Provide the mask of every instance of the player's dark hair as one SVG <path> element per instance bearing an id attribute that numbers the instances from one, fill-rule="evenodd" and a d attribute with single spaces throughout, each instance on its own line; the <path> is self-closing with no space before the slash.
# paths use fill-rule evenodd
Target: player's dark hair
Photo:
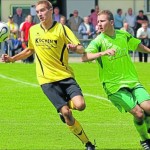
<path id="1" fill-rule="evenodd" d="M 114 20 L 114 18 L 112 12 L 108 10 L 103 10 L 99 12 L 98 15 L 98 16 L 104 14 L 108 16 L 108 20 Z"/>
<path id="2" fill-rule="evenodd" d="M 36 6 L 41 4 L 45 4 L 48 10 L 54 7 L 52 5 L 48 0 L 39 0 L 36 4 Z"/>
<path id="3" fill-rule="evenodd" d="M 117 13 L 118 13 L 123 10 L 119 8 L 117 9 Z"/>
<path id="4" fill-rule="evenodd" d="M 139 10 L 139 13 L 144 13 L 144 11 L 143 10 Z"/>

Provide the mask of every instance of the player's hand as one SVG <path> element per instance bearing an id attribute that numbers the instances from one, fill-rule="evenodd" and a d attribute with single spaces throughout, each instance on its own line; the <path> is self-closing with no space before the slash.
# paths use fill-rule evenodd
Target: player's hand
<path id="1" fill-rule="evenodd" d="M 103 52 L 104 55 L 111 55 L 111 56 L 115 55 L 116 50 L 114 49 L 109 49 Z"/>
<path id="2" fill-rule="evenodd" d="M 67 48 L 73 51 L 76 51 L 77 47 L 77 45 L 73 44 L 67 44 Z"/>
<path id="3" fill-rule="evenodd" d="M 2 54 L 2 58 L 1 56 L 2 60 L 2 62 L 7 62 L 5 63 L 14 62 L 13 58 L 9 56 L 6 54 Z"/>

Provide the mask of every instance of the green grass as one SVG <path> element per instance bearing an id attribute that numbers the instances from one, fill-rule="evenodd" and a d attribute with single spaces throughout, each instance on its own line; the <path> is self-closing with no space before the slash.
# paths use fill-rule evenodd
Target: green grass
<path id="1" fill-rule="evenodd" d="M 69 131 L 66 125 L 61 122 L 55 109 L 43 93 L 36 80 L 35 64 L 24 64 L 20 63 L 6 64 L 0 63 L 0 150 L 7 150 L 11 149 L 20 150 L 40 150 L 52 150 L 54 149 L 59 150 L 84 149 L 84 145 Z M 75 118 L 80 122 L 91 141 L 96 140 L 97 145 L 97 149 L 115 149 L 113 150 L 122 149 L 140 149 L 139 136 L 135 129 L 132 121 L 132 117 L 129 113 L 121 114 L 109 101 L 105 100 L 106 96 L 99 81 L 97 65 L 94 63 L 72 63 L 71 65 L 74 70 L 76 77 L 76 79 L 80 85 L 84 93 L 87 106 L 85 110 L 81 112 L 77 111 L 73 111 Z M 150 73 L 150 63 L 135 63 L 135 66 L 138 72 L 140 80 L 147 90 L 150 91 L 150 81 L 149 77 Z"/>

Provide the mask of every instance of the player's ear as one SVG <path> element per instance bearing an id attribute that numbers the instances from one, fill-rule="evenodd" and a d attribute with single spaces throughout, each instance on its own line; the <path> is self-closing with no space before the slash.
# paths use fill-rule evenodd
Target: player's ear
<path id="1" fill-rule="evenodd" d="M 53 15 L 53 8 L 48 9 L 52 12 Z"/>
<path id="2" fill-rule="evenodd" d="M 111 25 L 114 25 L 114 20 L 110 20 Z"/>

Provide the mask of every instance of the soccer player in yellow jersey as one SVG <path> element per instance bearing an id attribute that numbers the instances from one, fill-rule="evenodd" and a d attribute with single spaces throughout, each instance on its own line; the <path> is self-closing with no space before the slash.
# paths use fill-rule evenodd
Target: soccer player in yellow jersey
<path id="1" fill-rule="evenodd" d="M 87 150 L 95 150 L 95 146 L 90 142 L 79 122 L 73 117 L 71 109 L 81 110 L 80 111 L 85 109 L 85 102 L 80 88 L 76 81 L 75 82 L 74 75 L 72 70 L 68 64 L 68 49 L 80 54 L 84 54 L 84 48 L 81 46 L 79 41 L 68 27 L 57 22 L 53 21 L 52 16 L 53 12 L 53 8 L 51 3 L 47 0 L 39 0 L 36 5 L 36 12 L 39 19 L 40 23 L 31 27 L 29 31 L 28 47 L 18 54 L 12 57 L 5 55 L 7 54 L 2 55 L 2 61 L 7 62 L 14 62 L 28 57 L 35 53 L 36 59 L 36 67 L 37 77 L 42 89 L 45 94 L 55 107 L 60 114 L 62 119 L 67 125 L 73 134 L 75 134 L 85 145 Z"/>

